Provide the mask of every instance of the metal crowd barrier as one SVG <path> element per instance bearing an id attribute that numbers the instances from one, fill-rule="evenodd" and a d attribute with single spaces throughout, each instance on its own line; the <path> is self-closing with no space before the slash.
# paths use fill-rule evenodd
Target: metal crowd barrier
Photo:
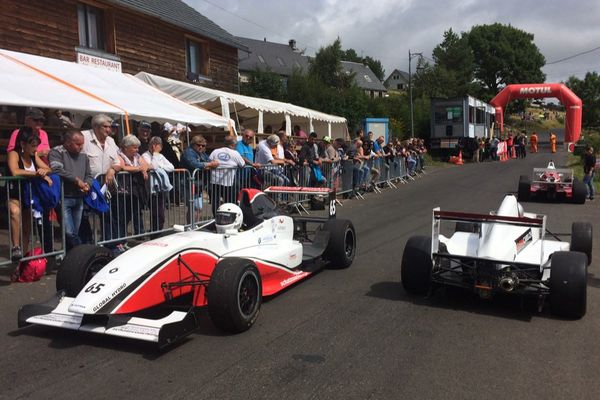
<path id="1" fill-rule="evenodd" d="M 30 180 L 20 177 L 0 177 L 0 195 L 2 199 L 1 203 L 5 210 L 2 214 L 7 217 L 1 223 L 7 227 L 0 230 L 1 237 L 0 242 L 0 266 L 13 263 L 13 247 L 18 243 L 24 256 L 17 261 L 27 261 L 33 259 L 64 255 L 65 249 L 65 234 L 64 225 L 57 222 L 62 214 L 60 206 L 53 210 L 47 210 L 40 213 L 32 211 L 32 207 L 25 207 L 25 203 L 31 205 L 33 197 L 31 190 L 24 190 L 31 187 Z M 61 195 L 60 204 L 63 204 L 64 196 L 61 183 Z M 41 249 L 35 253 L 30 251 L 37 248 Z"/>
<path id="2" fill-rule="evenodd" d="M 178 169 L 167 174 L 168 182 L 164 180 L 165 176 L 152 171 L 148 171 L 148 180 L 144 179 L 142 173 L 132 173 L 120 172 L 115 177 L 114 185 L 107 185 L 110 210 L 102 215 L 87 209 L 85 218 L 90 222 L 91 231 L 89 236 L 80 238 L 85 242 L 89 242 L 104 245 L 124 244 L 126 240 L 173 231 L 173 225 L 189 225 L 189 219 L 186 207 L 191 198 L 190 173 L 184 169 Z M 105 175 L 95 176 L 101 186 L 105 184 Z M 166 189 L 171 186 L 170 190 Z"/>
<path id="3" fill-rule="evenodd" d="M 146 181 L 140 172 L 133 174 L 122 172 L 115 176 L 116 185 L 109 185 L 109 211 L 103 214 L 96 213 L 85 207 L 80 232 L 82 243 L 92 243 L 114 247 L 131 239 L 151 237 L 173 231 L 174 224 L 190 227 L 210 221 L 219 205 L 224 202 L 236 202 L 238 191 L 244 188 L 264 189 L 270 186 L 324 186 L 335 190 L 338 194 L 363 198 L 360 191 L 369 185 L 374 192 L 386 187 L 395 188 L 397 183 L 404 183 L 423 173 L 422 160 L 417 157 L 414 168 L 409 168 L 406 158 L 398 156 L 391 158 L 374 158 L 360 163 L 349 160 L 322 163 L 320 170 L 324 180 L 317 182 L 314 170 L 309 166 L 269 165 L 258 168 L 219 168 L 211 170 L 196 170 L 192 173 L 184 169 L 179 169 L 167 174 L 168 186 L 165 181 L 165 175 L 150 170 Z M 59 223 L 62 212 L 59 206 L 56 211 L 57 218 L 50 222 L 49 213 L 45 213 L 40 220 L 32 219 L 29 223 L 29 247 L 42 247 L 44 253 L 22 259 L 64 255 L 66 246 L 64 227 Z M 7 228 L 4 232 L 6 245 L 0 254 L 0 265 L 11 264 L 12 233 L 10 208 L 6 208 Z M 276 199 L 280 204 L 295 207 L 298 211 L 307 210 L 301 205 L 310 200 L 310 195 L 279 194 Z M 20 187 L 28 182 L 24 178 L 0 177 L 0 193 L 8 200 L 8 182 L 13 181 Z M 96 178 L 102 187 L 105 182 L 105 175 L 98 175 Z M 25 241 L 21 230 L 20 244 Z"/>

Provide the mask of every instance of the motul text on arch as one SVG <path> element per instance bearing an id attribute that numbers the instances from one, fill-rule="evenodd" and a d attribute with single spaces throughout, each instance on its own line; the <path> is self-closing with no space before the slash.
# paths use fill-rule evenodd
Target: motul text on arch
<path id="1" fill-rule="evenodd" d="M 522 94 L 549 94 L 552 92 L 551 87 L 547 86 L 543 87 L 530 87 L 520 88 L 519 93 Z"/>

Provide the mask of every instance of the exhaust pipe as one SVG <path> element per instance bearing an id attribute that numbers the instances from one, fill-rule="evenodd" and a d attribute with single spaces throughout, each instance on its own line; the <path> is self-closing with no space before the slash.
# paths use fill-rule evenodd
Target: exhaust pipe
<path id="1" fill-rule="evenodd" d="M 509 275 L 502 277 L 499 282 L 499 287 L 506 292 L 512 292 L 518 284 L 518 280 L 516 276 L 512 275 Z"/>

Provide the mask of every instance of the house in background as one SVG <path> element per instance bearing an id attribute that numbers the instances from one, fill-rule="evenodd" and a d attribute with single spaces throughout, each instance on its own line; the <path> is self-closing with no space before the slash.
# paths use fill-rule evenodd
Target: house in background
<path id="1" fill-rule="evenodd" d="M 296 69 L 306 72 L 308 71 L 310 57 L 304 55 L 303 52 L 297 49 L 295 40 L 290 40 L 288 44 L 284 44 L 269 42 L 265 39 L 259 40 L 239 37 L 235 37 L 239 42 L 248 48 L 249 52 L 241 50 L 239 52 L 239 63 L 240 83 L 248 82 L 250 73 L 259 69 L 264 70 L 269 70 L 280 75 L 283 81 L 287 83 L 287 78 L 292 75 L 293 71 Z M 355 73 L 355 82 L 359 88 L 363 89 L 368 96 L 372 97 L 382 97 L 386 94 L 387 90 L 380 81 L 370 69 L 370 68 L 360 63 L 342 61 L 342 66 L 345 73 Z"/>
<path id="2" fill-rule="evenodd" d="M 249 76 L 252 71 L 261 70 L 269 70 L 280 75 L 286 83 L 288 78 L 296 70 L 308 72 L 308 57 L 303 55 L 296 47 L 296 41 L 290 40 L 288 44 L 275 43 L 264 40 L 257 40 L 248 38 L 236 37 L 236 41 L 247 47 L 248 51 L 238 50 L 240 82 L 244 83 L 248 82 Z"/>
<path id="3" fill-rule="evenodd" d="M 342 61 L 342 66 L 346 74 L 354 73 L 354 80 L 357 86 L 360 88 L 371 98 L 384 97 L 387 95 L 387 89 L 376 76 L 369 67 L 361 63 L 346 61 Z"/>
<path id="4" fill-rule="evenodd" d="M 384 82 L 384 86 L 391 91 L 404 91 L 408 90 L 409 80 L 409 73 L 395 69 L 388 77 Z"/>
<path id="5" fill-rule="evenodd" d="M 59 0 L 55 1 L 35 0 L 3 0 L 0 16 L 0 48 L 69 61 L 82 63 L 133 74 L 143 71 L 179 80 L 196 82 L 209 87 L 238 93 L 238 51 L 247 49 L 229 33 L 180 0 Z"/>

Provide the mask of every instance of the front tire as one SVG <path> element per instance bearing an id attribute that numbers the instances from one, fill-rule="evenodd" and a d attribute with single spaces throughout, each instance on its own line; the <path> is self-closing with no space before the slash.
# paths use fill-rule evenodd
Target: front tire
<path id="1" fill-rule="evenodd" d="M 404 249 L 401 265 L 401 277 L 403 288 L 408 292 L 414 295 L 423 295 L 427 294 L 431 286 L 431 276 L 433 264 L 431 257 L 431 238 L 426 236 L 412 236 L 407 242 Z"/>
<path id="2" fill-rule="evenodd" d="M 256 265 L 250 260 L 232 257 L 223 259 L 218 262 L 211 276 L 207 291 L 208 311 L 213 324 L 221 330 L 230 333 L 240 333 L 249 329 L 257 319 L 262 302 L 262 281 Z"/>
<path id="3" fill-rule="evenodd" d="M 572 199 L 573 203 L 578 204 L 584 204 L 586 200 L 587 194 L 587 188 L 585 184 L 581 181 L 580 181 L 576 178 L 574 178 L 572 185 Z"/>
<path id="4" fill-rule="evenodd" d="M 592 257 L 593 233 L 592 224 L 583 222 L 573 222 L 571 229 L 571 238 L 570 251 L 580 252 L 584 253 L 587 257 L 587 263 L 588 267 L 591 263 Z"/>
<path id="5" fill-rule="evenodd" d="M 555 252 L 552 256 L 551 262 L 550 289 L 550 301 L 552 313 L 559 316 L 572 319 L 578 319 L 584 316 L 586 312 L 587 298 L 587 269 L 586 254 L 579 252 L 570 252 Z"/>
<path id="6" fill-rule="evenodd" d="M 113 259 L 112 252 L 107 248 L 100 246 L 88 244 L 83 244 L 75 247 L 69 251 L 60 266 L 57 272 L 56 285 L 57 291 L 64 291 L 67 297 L 76 297 L 88 281 L 107 264 Z"/>
<path id="7" fill-rule="evenodd" d="M 518 191 L 518 201 L 521 202 L 525 202 L 530 200 L 531 191 L 531 180 L 529 176 L 525 175 L 521 175 L 519 180 Z"/>
<path id="8" fill-rule="evenodd" d="M 349 267 L 352 263 L 356 254 L 356 233 L 353 225 L 351 221 L 342 219 L 331 219 L 324 223 L 323 230 L 330 232 L 328 245 L 324 253 L 324 257 L 332 268 L 337 268 L 341 269 Z"/>

